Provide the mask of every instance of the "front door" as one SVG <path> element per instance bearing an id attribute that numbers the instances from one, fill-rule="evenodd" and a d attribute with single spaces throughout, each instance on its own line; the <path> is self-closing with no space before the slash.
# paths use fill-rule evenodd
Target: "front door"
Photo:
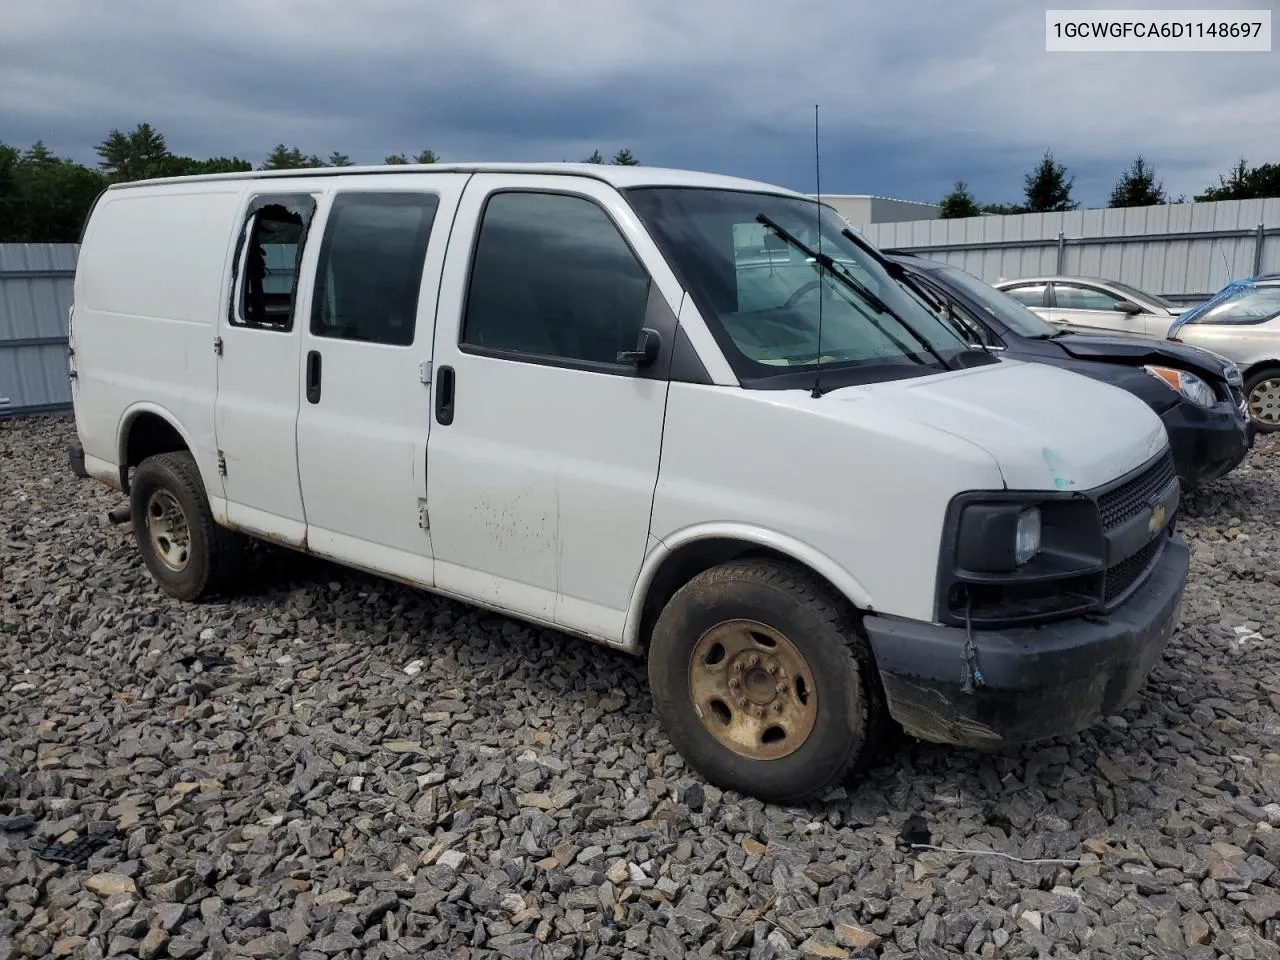
<path id="1" fill-rule="evenodd" d="M 1132 301 L 1096 287 L 1054 281 L 1051 296 L 1050 321 L 1067 328 L 1083 332 L 1117 332 L 1142 336 L 1148 335 L 1148 315 L 1145 311 L 1137 313 L 1127 312 L 1122 308 Z"/>
<path id="2" fill-rule="evenodd" d="M 295 432 L 298 410 L 297 372 L 303 323 L 295 315 L 301 273 L 317 199 L 307 192 L 250 192 L 232 262 L 231 295 L 226 314 L 219 326 L 220 346 L 215 424 L 216 441 L 225 475 L 221 478 L 230 523 L 239 528 L 298 546 L 305 537 L 305 517 L 299 484 Z"/>
<path id="3" fill-rule="evenodd" d="M 334 189 L 323 231 L 303 338 L 298 381 L 300 388 L 297 447 L 309 550 L 376 572 L 401 577 L 429 586 L 433 583 L 430 531 L 424 525 L 427 439 L 430 421 L 429 373 L 439 277 L 451 223 L 465 175 L 433 175 L 427 185 L 407 183 L 403 177 L 360 180 Z"/>
<path id="4" fill-rule="evenodd" d="M 613 189 L 592 179 L 475 175 L 464 194 L 446 263 L 435 349 L 435 417 L 427 459 L 429 508 L 438 587 L 489 605 L 526 614 L 609 642 L 620 639 L 629 599 L 647 547 L 651 508 L 658 470 L 676 304 L 667 301 L 632 246 L 647 243 L 645 258 L 657 256 L 646 236 L 627 239 L 619 225 L 635 218 Z M 635 350 L 642 327 L 663 330 L 663 348 L 659 362 L 644 368 L 619 360 L 618 353 Z"/>

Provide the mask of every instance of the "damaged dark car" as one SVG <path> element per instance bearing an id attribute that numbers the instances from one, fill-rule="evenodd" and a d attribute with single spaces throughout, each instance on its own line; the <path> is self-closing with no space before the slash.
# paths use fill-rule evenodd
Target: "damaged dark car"
<path id="1" fill-rule="evenodd" d="M 894 273 L 916 293 L 925 292 L 933 305 L 970 344 L 1012 359 L 1061 367 L 1124 389 L 1146 402 L 1164 421 L 1182 489 L 1190 490 L 1229 473 L 1245 459 L 1256 433 L 1246 413 L 1241 375 L 1234 362 L 1205 350 L 1171 342 L 1120 334 L 1092 334 L 1067 332 L 1047 322 L 1014 299 L 955 266 L 902 251 L 884 251 Z"/>

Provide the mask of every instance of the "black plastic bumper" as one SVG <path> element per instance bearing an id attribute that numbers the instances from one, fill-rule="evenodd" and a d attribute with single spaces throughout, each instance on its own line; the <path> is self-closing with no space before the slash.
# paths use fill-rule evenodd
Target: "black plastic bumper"
<path id="1" fill-rule="evenodd" d="M 965 629 L 881 616 L 869 616 L 863 621 L 877 661 L 891 715 L 912 735 L 930 741 L 976 747 L 994 747 L 1035 741 L 1075 733 L 1122 708 L 1137 695 L 1153 665 L 1160 658 L 1177 622 L 1188 571 L 1189 552 L 1180 534 L 1168 540 L 1148 578 L 1129 600 L 1108 614 L 1087 616 L 1033 627 L 973 631 L 973 663 L 982 678 L 966 693 Z"/>
<path id="2" fill-rule="evenodd" d="M 1177 471 L 1185 488 L 1214 480 L 1228 473 L 1242 462 L 1252 445 L 1254 432 L 1252 424 L 1227 402 L 1208 410 L 1186 401 L 1179 401 L 1161 415 L 1167 431 Z"/>
<path id="3" fill-rule="evenodd" d="M 69 445 L 68 452 L 69 461 L 71 470 L 77 477 L 84 478 L 90 477 L 85 466 L 85 455 L 82 445 L 78 443 L 73 443 Z"/>

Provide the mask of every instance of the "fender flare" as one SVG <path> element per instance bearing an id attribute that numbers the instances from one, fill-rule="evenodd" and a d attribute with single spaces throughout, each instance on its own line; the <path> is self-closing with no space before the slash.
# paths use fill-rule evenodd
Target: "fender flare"
<path id="1" fill-rule="evenodd" d="M 179 435 L 190 452 L 194 453 L 196 448 L 190 435 L 177 416 L 164 406 L 150 401 L 138 401 L 125 408 L 119 419 L 116 436 L 117 464 L 120 474 L 121 490 L 127 490 L 128 454 L 128 434 L 135 420 L 143 414 L 153 414 L 167 422 Z M 207 486 L 207 478 L 203 478 Z"/>
<path id="2" fill-rule="evenodd" d="M 712 522 L 694 525 L 675 532 L 663 539 L 652 538 L 656 545 L 645 558 L 632 593 L 623 627 L 622 648 L 637 655 L 643 652 L 639 634 L 646 598 L 657 574 L 667 559 L 681 549 L 698 541 L 720 539 L 734 540 L 769 549 L 786 556 L 824 578 L 860 611 L 870 612 L 875 609 L 873 601 L 865 587 L 844 568 L 822 552 L 800 541 L 768 529 L 738 522 Z"/>

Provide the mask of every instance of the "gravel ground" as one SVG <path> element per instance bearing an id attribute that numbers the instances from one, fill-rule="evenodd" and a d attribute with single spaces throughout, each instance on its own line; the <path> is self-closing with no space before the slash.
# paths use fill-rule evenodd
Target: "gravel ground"
<path id="1" fill-rule="evenodd" d="M 1264 439 L 1240 470 L 1190 499 L 1183 527 L 1193 546 L 1193 571 L 1182 626 L 1139 703 L 1080 736 L 995 757 L 910 742 L 867 778 L 808 808 L 777 808 L 710 788 L 692 775 L 656 728 L 638 660 L 303 557 L 264 550 L 251 588 L 235 604 L 187 605 L 165 599 L 146 575 L 126 531 L 104 520 L 119 495 L 68 473 L 64 453 L 74 429 L 66 418 L 0 422 L 0 637 L 0 897 L 0 956 L 344 958 L 413 957 L 1101 957 L 1280 958 L 1280 498 L 1280 439 Z M 42 859 L 47 844 L 93 833 L 108 840 L 82 865 Z"/>

